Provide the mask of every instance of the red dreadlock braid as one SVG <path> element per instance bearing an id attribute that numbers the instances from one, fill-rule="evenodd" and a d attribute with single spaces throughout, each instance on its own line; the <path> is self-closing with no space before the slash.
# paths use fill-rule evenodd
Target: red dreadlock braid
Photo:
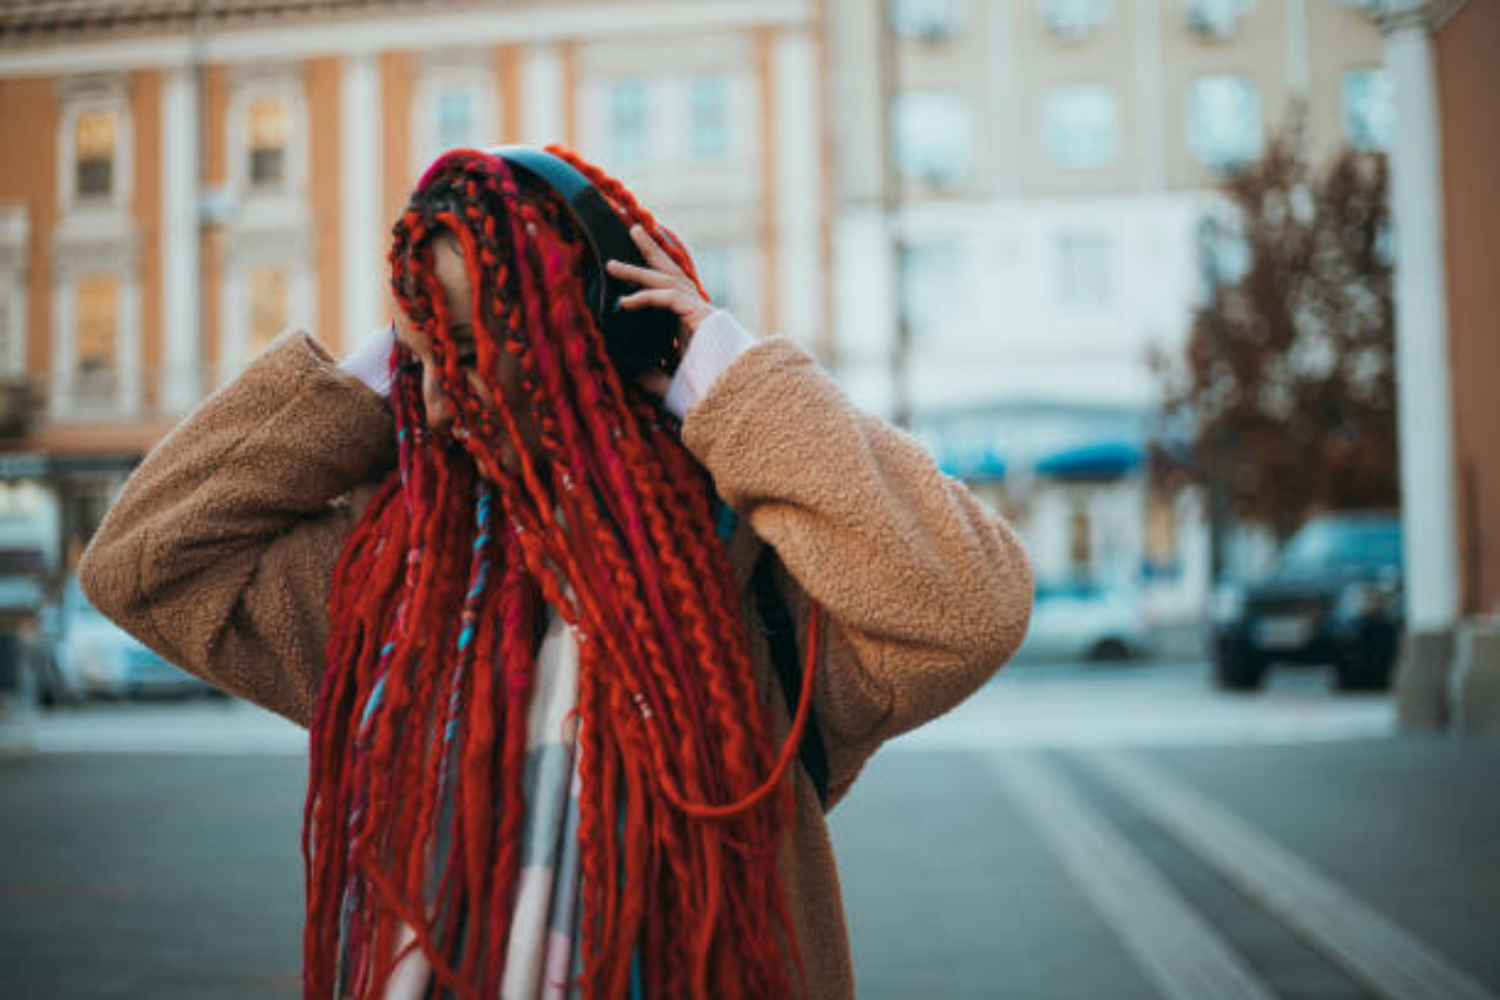
<path id="1" fill-rule="evenodd" d="M 633 962 L 651 997 L 787 995 L 788 962 L 800 967 L 776 860 L 790 814 L 790 793 L 754 679 L 740 605 L 711 516 L 712 484 L 644 397 L 619 379 L 581 295 L 579 237 L 549 198 L 521 190 L 502 162 L 464 151 L 435 164 L 393 230 L 392 281 L 400 306 L 428 336 L 458 425 L 469 433 L 467 453 L 454 453 L 426 435 L 419 375 L 400 367 L 392 385 L 401 466 L 366 510 L 340 561 L 330 602 L 329 669 L 316 715 L 304 844 L 308 864 L 307 995 L 378 996 L 400 956 L 395 946 L 401 922 L 408 924 L 440 987 L 463 997 L 495 995 L 502 977 L 517 876 L 526 709 L 536 666 L 535 629 L 543 596 L 575 628 L 578 641 L 582 987 L 588 996 L 615 997 L 628 990 Z M 449 306 L 431 265 L 432 239 L 441 232 L 456 238 L 469 276 L 478 367 L 464 373 L 450 333 Z M 680 244 L 617 182 L 565 150 L 554 150 L 584 170 L 629 221 L 642 223 L 691 276 L 693 268 Z M 496 378 L 504 354 L 520 366 L 524 399 L 508 398 Z M 531 454 L 520 432 L 516 407 L 527 407 L 540 432 L 540 454 Z M 520 464 L 513 474 L 498 459 L 508 444 Z"/>

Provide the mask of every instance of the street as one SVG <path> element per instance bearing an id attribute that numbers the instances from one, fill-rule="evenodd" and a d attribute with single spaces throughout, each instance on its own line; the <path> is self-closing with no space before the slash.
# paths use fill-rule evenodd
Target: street
<path id="1" fill-rule="evenodd" d="M 840 863 L 861 997 L 1293 997 L 1492 997 L 1500 994 L 1500 955 L 1493 927 L 1500 912 L 1500 798 L 1493 793 L 1500 743 L 1397 736 L 1388 696 L 1334 696 L 1320 671 L 1279 671 L 1260 695 L 1226 696 L 1210 689 L 1204 664 L 1187 661 L 1122 664 L 1014 664 L 952 714 L 884 747 L 830 819 Z M 251 998 L 298 995 L 301 904 L 300 820 L 306 766 L 300 731 L 243 704 L 102 705 L 34 718 L 28 738 L 40 752 L 0 757 L 0 808 L 7 819 L 0 862 L 0 958 L 7 970 L 7 997 Z"/>

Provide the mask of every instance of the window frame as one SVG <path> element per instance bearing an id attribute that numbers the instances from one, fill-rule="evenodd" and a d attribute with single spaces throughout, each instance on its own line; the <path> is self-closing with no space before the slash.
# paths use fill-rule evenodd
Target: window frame
<path id="1" fill-rule="evenodd" d="M 1069 7 L 1079 4 L 1085 0 L 1037 0 L 1037 15 L 1047 36 L 1062 45 L 1076 45 L 1085 43 L 1103 28 L 1114 16 L 1114 0 L 1089 0 L 1096 8 L 1087 19 L 1077 17 L 1070 19 L 1061 15 L 1067 13 Z"/>
<path id="2" fill-rule="evenodd" d="M 1213 72 L 1195 75 L 1188 80 L 1184 95 L 1185 112 L 1183 120 L 1185 145 L 1194 162 L 1209 170 L 1222 173 L 1228 173 L 1255 160 L 1265 152 L 1266 126 L 1263 103 L 1259 85 L 1255 77 L 1249 73 L 1235 72 Z M 1199 119 L 1195 112 L 1195 95 L 1201 85 L 1220 80 L 1234 80 L 1246 83 L 1253 98 L 1253 119 L 1256 133 L 1253 147 L 1246 156 L 1240 158 L 1212 159 L 1203 155 L 1195 138 L 1195 126 Z"/>
<path id="3" fill-rule="evenodd" d="M 444 93 L 453 88 L 467 89 L 474 97 L 474 130 L 481 149 L 501 142 L 502 126 L 498 86 L 492 69 L 475 53 L 449 52 L 441 55 L 430 53 L 413 88 L 411 110 L 412 164 L 413 178 L 420 175 L 446 148 L 440 148 L 437 129 L 439 104 Z"/>
<path id="4" fill-rule="evenodd" d="M 964 30 L 966 19 L 963 0 L 884 0 L 884 16 L 893 34 L 899 38 L 931 43 L 951 40 L 959 36 Z"/>
<path id="5" fill-rule="evenodd" d="M 316 289 L 307 268 L 301 265 L 306 259 L 305 247 L 294 245 L 282 246 L 270 241 L 261 241 L 256 245 L 243 248 L 227 263 L 223 288 L 223 311 L 221 376 L 237 373 L 252 360 L 253 312 L 251 277 L 257 267 L 272 267 L 282 270 L 287 276 L 287 316 L 282 327 L 312 322 L 316 305 Z"/>
<path id="6" fill-rule="evenodd" d="M 1115 300 L 1115 284 L 1114 240 L 1108 232 L 1096 229 L 1071 227 L 1058 230 L 1053 238 L 1053 297 L 1059 308 L 1071 313 L 1096 313 L 1111 309 Z M 1073 280 L 1083 271 L 1074 265 L 1082 262 L 1083 258 L 1077 256 L 1078 249 L 1088 247 L 1095 251 L 1093 259 L 1098 265 L 1098 286 L 1090 296 L 1080 296 Z"/>
<path id="7" fill-rule="evenodd" d="M 1052 84 L 1044 91 L 1040 112 L 1040 134 L 1043 155 L 1050 166 L 1056 169 L 1071 171 L 1102 170 L 1118 166 L 1123 158 L 1123 131 L 1121 125 L 1121 110 L 1119 97 L 1107 83 L 1095 80 L 1077 80 Z M 1051 124 L 1051 111 L 1061 105 L 1061 99 L 1070 95 L 1075 96 L 1085 92 L 1104 95 L 1108 102 L 1111 130 L 1105 154 L 1102 158 L 1079 160 L 1063 159 L 1053 143 L 1054 130 Z"/>
<path id="8" fill-rule="evenodd" d="M 1343 142 L 1354 149 L 1389 153 L 1394 142 L 1395 111 L 1394 104 L 1394 84 L 1390 76 L 1390 71 L 1380 64 L 1345 67 L 1340 73 L 1340 100 L 1341 138 Z M 1389 118 L 1387 134 L 1372 143 L 1357 142 L 1351 126 L 1354 122 L 1352 112 L 1354 105 L 1350 100 L 1352 83 L 1360 77 L 1369 81 L 1368 87 L 1386 90 L 1385 111 Z M 1369 118 L 1366 114 L 1366 126 Z"/>
<path id="9" fill-rule="evenodd" d="M 960 189 L 971 180 L 974 170 L 974 157 L 978 139 L 975 115 L 964 93 L 956 88 L 906 89 L 893 96 L 889 112 L 889 141 L 892 145 L 891 153 L 899 176 L 908 183 L 926 184 L 941 190 Z M 933 105 L 926 107 L 927 114 L 921 114 L 922 103 L 938 100 L 951 101 L 951 106 L 959 111 L 962 128 L 961 148 L 954 159 L 958 166 L 952 171 L 943 173 L 928 171 L 912 165 L 907 147 L 919 145 L 911 140 L 909 120 L 925 120 L 932 115 Z M 916 157 L 922 163 L 924 158 Z"/>
<path id="10" fill-rule="evenodd" d="M 655 80 L 644 76 L 620 74 L 603 81 L 601 106 L 607 147 L 610 161 L 622 168 L 638 168 L 653 162 L 653 152 L 651 117 L 653 92 L 658 84 Z M 639 155 L 624 155 L 617 141 L 617 117 L 615 109 L 616 96 L 626 87 L 635 89 L 639 94 L 639 113 L 642 119 L 642 127 L 638 137 L 631 141 L 639 143 Z"/>
<path id="11" fill-rule="evenodd" d="M 717 163 L 731 158 L 735 152 L 733 121 L 734 97 L 731 77 L 724 73 L 699 73 L 688 76 L 686 91 L 688 110 L 687 118 L 688 155 L 693 161 L 703 163 Z M 718 148 L 706 149 L 700 147 L 700 95 L 705 84 L 715 84 L 719 92 L 719 124 L 717 133 L 719 140 Z"/>
<path id="12" fill-rule="evenodd" d="M 117 416 L 136 417 L 140 402 L 140 361 L 141 343 L 140 289 L 134 269 L 121 262 L 102 261 L 81 261 L 58 276 L 54 286 L 54 342 L 51 363 L 51 384 L 47 406 L 50 418 L 56 422 L 85 421 Z M 93 278 L 108 278 L 117 281 L 115 336 L 116 357 L 114 393 L 111 399 L 97 401 L 79 394 L 77 359 L 78 287 L 81 281 Z"/>
<path id="13" fill-rule="evenodd" d="M 1255 0 L 1181 0 L 1183 26 L 1194 38 L 1213 43 L 1230 42 L 1237 34 L 1242 20 L 1254 13 Z M 1215 11 L 1209 4 L 1223 5 L 1218 9 L 1221 19 L 1216 21 L 1214 17 Z"/>
<path id="14" fill-rule="evenodd" d="M 277 67 L 252 70 L 233 82 L 229 105 L 227 129 L 229 185 L 243 201 L 260 203 L 300 201 L 307 188 L 308 161 L 310 157 L 307 102 L 301 71 L 295 67 Z M 250 177 L 250 108 L 257 101 L 265 98 L 284 99 L 288 105 L 287 142 L 281 183 L 276 185 L 255 184 Z"/>
<path id="15" fill-rule="evenodd" d="M 60 207 L 63 215 L 79 214 L 128 213 L 133 189 L 133 126 L 128 85 L 122 77 L 82 77 L 63 82 L 62 109 L 59 119 L 57 177 Z M 116 122 L 116 139 L 111 168 L 111 192 L 106 196 L 80 195 L 77 190 L 77 128 L 81 115 L 99 111 L 113 112 Z"/>

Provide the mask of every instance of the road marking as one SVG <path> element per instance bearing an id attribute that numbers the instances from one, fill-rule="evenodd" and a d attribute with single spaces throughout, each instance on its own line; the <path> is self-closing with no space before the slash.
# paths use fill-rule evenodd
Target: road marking
<path id="1" fill-rule="evenodd" d="M 278 733 L 222 733 L 198 730 L 171 730 L 154 733 L 131 729 L 101 729 L 91 731 L 41 731 L 34 733 L 31 742 L 34 752 L 46 754 L 109 753 L 296 756 L 308 753 L 306 735 L 288 737 Z"/>
<path id="2" fill-rule="evenodd" d="M 1496 996 L 1484 986 L 1326 876 L 1308 862 L 1274 842 L 1191 787 L 1125 752 L 1075 751 L 1075 758 L 1085 763 L 1136 806 L 1272 913 L 1379 995 L 1400 1000 L 1496 1000 Z"/>
<path id="3" fill-rule="evenodd" d="M 1272 1000 L 1274 993 L 1135 848 L 1101 813 L 1070 789 L 1053 767 L 1030 753 L 986 754 L 987 762 L 1073 880 L 1120 939 L 1145 974 L 1168 1000 Z"/>
<path id="4" fill-rule="evenodd" d="M 1389 738 L 1395 730 L 1394 713 L 1383 706 L 1327 717 L 1307 716 L 1195 715 L 1196 707 L 1175 714 L 1129 715 L 1134 706 L 1116 705 L 1096 720 L 1073 718 L 1026 718 L 1019 712 L 991 718 L 939 719 L 890 741 L 887 750 L 918 751 L 992 751 L 1016 749 L 1067 749 L 1117 747 L 1280 745 Z"/>

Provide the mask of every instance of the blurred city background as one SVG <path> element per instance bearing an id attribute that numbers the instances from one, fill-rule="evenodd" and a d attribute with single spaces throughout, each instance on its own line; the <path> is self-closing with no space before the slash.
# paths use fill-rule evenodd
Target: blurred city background
<path id="1" fill-rule="evenodd" d="M 260 996 L 298 993 L 303 733 L 166 665 L 88 606 L 72 571 L 115 492 L 149 448 L 290 323 L 311 331 L 337 356 L 386 319 L 384 254 L 391 224 L 425 163 L 451 146 L 563 142 L 621 178 L 687 242 L 711 295 L 759 334 L 792 336 L 813 352 L 859 405 L 909 429 L 1023 535 L 1038 575 L 1032 629 L 1019 660 L 960 710 L 885 750 L 834 817 L 862 996 L 1488 997 L 1500 983 L 1500 453 L 1486 436 L 1500 425 L 1500 280 L 1500 1 L 1466 0 L 7 0 L 0 8 L 0 936 L 14 996 Z"/>

